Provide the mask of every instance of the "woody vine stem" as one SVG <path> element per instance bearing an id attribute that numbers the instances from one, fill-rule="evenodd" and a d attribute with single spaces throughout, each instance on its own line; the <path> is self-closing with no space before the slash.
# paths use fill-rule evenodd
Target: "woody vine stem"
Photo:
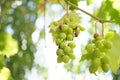
<path id="1" fill-rule="evenodd" d="M 116 21 L 104 20 L 93 15 L 80 8 L 79 8 L 75 5 L 67 0 L 65 0 L 66 3 L 81 11 L 86 14 L 90 16 L 101 23 L 102 24 L 106 22 L 113 23 Z"/>

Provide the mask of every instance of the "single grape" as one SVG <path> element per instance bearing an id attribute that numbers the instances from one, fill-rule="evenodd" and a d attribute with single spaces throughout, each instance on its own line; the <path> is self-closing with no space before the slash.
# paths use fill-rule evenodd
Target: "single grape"
<path id="1" fill-rule="evenodd" d="M 60 45 L 60 43 L 64 40 L 62 39 L 57 38 L 55 42 L 56 42 L 56 45 Z"/>
<path id="2" fill-rule="evenodd" d="M 73 53 L 69 53 L 68 56 L 73 60 L 76 58 L 74 54 Z"/>
<path id="3" fill-rule="evenodd" d="M 96 67 L 96 65 L 91 64 L 89 68 L 89 72 L 91 73 L 95 73 L 97 71 L 98 67 Z"/>
<path id="4" fill-rule="evenodd" d="M 73 22 L 74 20 L 74 18 L 72 17 L 70 17 L 70 22 Z"/>
<path id="5" fill-rule="evenodd" d="M 76 27 L 76 24 L 72 23 L 68 25 L 73 29 L 77 28 Z"/>
<path id="6" fill-rule="evenodd" d="M 95 44 L 95 46 L 98 48 L 104 48 L 103 42 L 99 40 L 100 41 L 96 41 Z"/>
<path id="7" fill-rule="evenodd" d="M 73 34 L 73 29 L 72 28 L 68 28 L 67 31 L 68 34 Z"/>
<path id="8" fill-rule="evenodd" d="M 66 37 L 68 38 L 66 39 L 70 41 L 73 40 L 73 35 L 71 34 L 68 34 Z"/>
<path id="9" fill-rule="evenodd" d="M 95 45 L 91 43 L 90 43 L 84 48 L 88 51 L 86 52 L 90 52 L 90 53 L 94 51 L 95 47 Z"/>
<path id="10" fill-rule="evenodd" d="M 105 56 L 101 58 L 101 62 L 104 63 L 109 63 L 109 59 L 108 56 L 105 55 Z"/>
<path id="11" fill-rule="evenodd" d="M 78 26 L 81 31 L 84 31 L 85 29 L 85 28 L 79 25 L 80 26 Z"/>
<path id="12" fill-rule="evenodd" d="M 65 33 L 62 33 L 58 34 L 58 35 L 60 39 L 65 39 L 66 38 L 66 34 Z"/>
<path id="13" fill-rule="evenodd" d="M 64 23 L 68 23 L 69 22 L 69 18 L 64 18 Z"/>
<path id="14" fill-rule="evenodd" d="M 78 35 L 80 33 L 80 29 L 77 27 L 75 31 Z"/>
<path id="15" fill-rule="evenodd" d="M 99 49 L 95 49 L 93 53 L 93 55 L 95 58 L 99 58 L 103 55 L 102 54 Z"/>
<path id="16" fill-rule="evenodd" d="M 62 55 L 62 60 L 64 63 L 68 63 L 69 61 L 69 56 L 65 55 L 63 57 Z"/>
<path id="17" fill-rule="evenodd" d="M 60 44 L 60 48 L 64 48 L 66 45 L 66 43 L 65 42 L 61 42 Z"/>
<path id="18" fill-rule="evenodd" d="M 61 28 L 63 32 L 67 31 L 68 27 L 68 25 L 64 24 L 63 24 Z"/>
<path id="19" fill-rule="evenodd" d="M 104 72 L 108 72 L 109 70 L 109 65 L 107 64 L 102 64 L 101 67 Z"/>
<path id="20" fill-rule="evenodd" d="M 62 59 L 62 57 L 58 56 L 57 59 L 58 64 L 59 63 L 63 62 Z"/>
<path id="21" fill-rule="evenodd" d="M 111 42 L 107 40 L 105 40 L 104 43 L 103 43 L 105 48 L 110 49 L 112 48 L 112 42 Z"/>
<path id="22" fill-rule="evenodd" d="M 69 43 L 68 42 L 68 46 L 72 47 L 70 48 L 75 48 L 76 46 L 74 42 L 73 41 Z"/>
<path id="23" fill-rule="evenodd" d="M 96 66 L 94 67 L 99 67 L 101 65 L 101 61 L 100 58 L 94 58 L 92 61 L 92 65 Z"/>
<path id="24" fill-rule="evenodd" d="M 64 48 L 64 52 L 67 53 L 71 52 L 72 51 L 71 47 L 67 46 L 65 47 Z"/>
<path id="25" fill-rule="evenodd" d="M 58 22 L 56 21 L 54 22 L 53 23 L 54 26 L 58 26 Z"/>
<path id="26" fill-rule="evenodd" d="M 56 53 L 59 57 L 60 56 L 64 55 L 64 53 L 63 49 L 57 49 Z"/>

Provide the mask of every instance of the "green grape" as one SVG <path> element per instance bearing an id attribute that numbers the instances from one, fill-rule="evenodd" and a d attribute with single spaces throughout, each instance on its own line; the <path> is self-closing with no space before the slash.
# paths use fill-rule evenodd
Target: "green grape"
<path id="1" fill-rule="evenodd" d="M 90 52 L 90 53 L 94 51 L 95 47 L 95 45 L 91 43 L 90 43 L 84 48 L 88 51 L 86 52 Z"/>
<path id="2" fill-rule="evenodd" d="M 67 53 L 71 52 L 72 51 L 71 47 L 67 46 L 65 47 L 64 48 L 64 52 Z"/>
<path id="3" fill-rule="evenodd" d="M 78 28 L 74 31 L 78 34 L 80 33 L 80 29 Z"/>
<path id="4" fill-rule="evenodd" d="M 55 42 L 56 42 L 56 45 L 60 45 L 60 43 L 64 40 L 62 39 L 57 38 Z"/>
<path id="5" fill-rule="evenodd" d="M 68 25 L 64 24 L 63 24 L 61 28 L 63 32 L 67 31 L 68 27 Z"/>
<path id="6" fill-rule="evenodd" d="M 105 55 L 105 56 L 101 58 L 101 62 L 104 63 L 109 63 L 109 59 L 108 56 Z"/>
<path id="7" fill-rule="evenodd" d="M 114 36 L 114 32 L 113 31 L 109 31 L 105 36 L 105 39 L 112 39 Z"/>
<path id="8" fill-rule="evenodd" d="M 62 60 L 64 63 L 68 63 L 69 61 L 69 56 L 65 55 L 62 56 Z"/>
<path id="9" fill-rule="evenodd" d="M 99 58 L 103 55 L 102 54 L 99 49 L 95 49 L 93 53 L 93 55 L 96 59 L 96 57 Z"/>
<path id="10" fill-rule="evenodd" d="M 108 72 L 109 70 L 109 65 L 107 64 L 102 64 L 101 67 L 104 72 Z"/>
<path id="11" fill-rule="evenodd" d="M 76 46 L 74 42 L 73 41 L 69 43 L 68 42 L 68 46 L 72 47 L 70 48 L 75 48 Z"/>
<path id="12" fill-rule="evenodd" d="M 56 22 L 53 22 L 54 27 L 55 26 L 58 26 L 58 22 L 54 21 Z"/>
<path id="13" fill-rule="evenodd" d="M 58 64 L 59 63 L 63 62 L 62 59 L 62 57 L 58 56 L 57 59 Z"/>
<path id="14" fill-rule="evenodd" d="M 59 33 L 57 34 L 61 33 L 61 32 L 60 28 L 56 28 L 56 33 Z"/>
<path id="15" fill-rule="evenodd" d="M 68 56 L 73 60 L 76 58 L 74 54 L 73 53 L 69 53 Z"/>
<path id="16" fill-rule="evenodd" d="M 59 57 L 60 56 L 64 55 L 64 53 L 63 49 L 57 49 L 56 53 Z"/>
<path id="17" fill-rule="evenodd" d="M 58 35 L 60 39 L 65 39 L 66 38 L 66 34 L 65 33 L 61 33 Z"/>
<path id="18" fill-rule="evenodd" d="M 66 45 L 66 43 L 65 42 L 61 42 L 60 44 L 60 48 L 64 48 Z"/>
<path id="19" fill-rule="evenodd" d="M 68 38 L 66 39 L 70 41 L 73 40 L 73 35 L 71 34 L 68 34 L 66 37 Z"/>
<path id="20" fill-rule="evenodd" d="M 96 67 L 96 65 L 91 64 L 89 68 L 89 72 L 91 73 L 95 73 L 97 71 L 98 67 Z"/>
<path id="21" fill-rule="evenodd" d="M 67 33 L 72 34 L 73 33 L 73 29 L 72 28 L 68 28 L 67 31 Z"/>
<path id="22" fill-rule="evenodd" d="M 92 60 L 92 65 L 96 66 L 94 67 L 99 67 L 101 65 L 101 61 L 100 58 L 96 58 Z"/>
<path id="23" fill-rule="evenodd" d="M 69 18 L 64 18 L 64 23 L 68 23 L 69 22 Z"/>
<path id="24" fill-rule="evenodd" d="M 73 29 L 77 28 L 76 27 L 76 24 L 75 24 L 72 23 L 68 25 Z"/>
<path id="25" fill-rule="evenodd" d="M 95 43 L 97 41 L 101 41 L 102 39 L 103 38 L 99 36 L 95 39 Z"/>
<path id="26" fill-rule="evenodd" d="M 95 44 L 96 47 L 99 48 L 103 48 L 104 46 L 102 41 L 96 41 Z"/>
<path id="27" fill-rule="evenodd" d="M 107 41 L 103 41 L 105 42 L 103 43 L 105 48 L 110 49 L 112 48 L 112 43 L 110 41 L 106 40 Z"/>
<path id="28" fill-rule="evenodd" d="M 72 17 L 70 17 L 70 22 L 73 22 L 74 20 L 74 18 Z"/>
<path id="29" fill-rule="evenodd" d="M 85 28 L 79 25 L 80 26 L 78 26 L 81 31 L 84 31 L 85 29 Z"/>

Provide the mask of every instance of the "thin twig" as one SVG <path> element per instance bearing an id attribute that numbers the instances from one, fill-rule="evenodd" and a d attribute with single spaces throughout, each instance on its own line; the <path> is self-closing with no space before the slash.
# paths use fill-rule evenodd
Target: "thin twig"
<path id="1" fill-rule="evenodd" d="M 88 15 L 97 20 L 101 23 L 107 22 L 114 23 L 116 21 L 104 20 L 99 18 L 93 15 L 82 9 L 78 7 L 72 3 L 68 1 L 67 3 L 77 9 Z M 68 0 L 64 0 L 66 1 Z"/>

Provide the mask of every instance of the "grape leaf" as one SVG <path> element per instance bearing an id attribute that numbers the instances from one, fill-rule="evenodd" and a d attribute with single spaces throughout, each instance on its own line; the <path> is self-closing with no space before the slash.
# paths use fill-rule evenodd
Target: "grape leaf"
<path id="1" fill-rule="evenodd" d="M 18 46 L 17 41 L 13 39 L 11 35 L 5 32 L 1 32 L 0 35 L 0 54 L 7 55 L 5 56 L 9 57 L 16 54 L 18 51 Z"/>
<path id="2" fill-rule="evenodd" d="M 117 71 L 120 66 L 120 35 L 116 34 L 115 35 L 111 41 L 112 41 L 113 45 L 113 46 L 109 54 L 108 55 L 110 58 L 110 66 L 113 72 L 113 73 L 117 74 Z"/>
<path id="3" fill-rule="evenodd" d="M 88 5 L 92 4 L 95 0 L 87 0 L 87 5 Z"/>

